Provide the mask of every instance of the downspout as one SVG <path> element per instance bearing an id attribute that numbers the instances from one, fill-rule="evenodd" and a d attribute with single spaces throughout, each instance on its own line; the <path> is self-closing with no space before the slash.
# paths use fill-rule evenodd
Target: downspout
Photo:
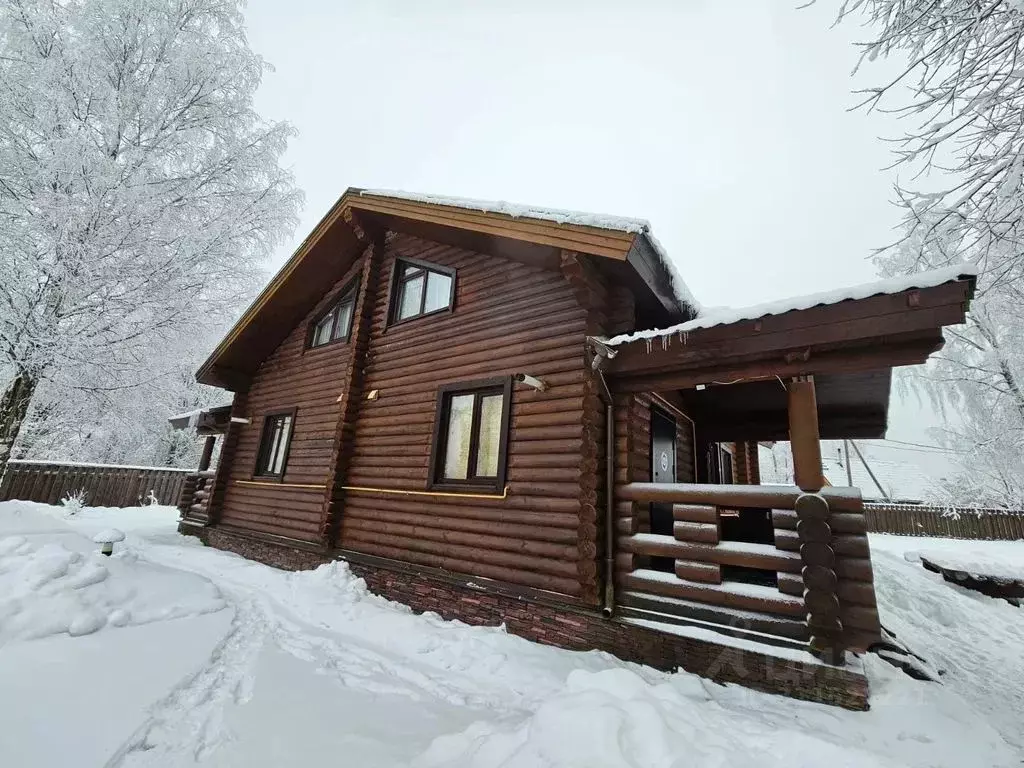
<path id="1" fill-rule="evenodd" d="M 601 367 L 604 361 L 612 359 L 617 352 L 594 338 L 590 338 L 595 354 L 592 365 L 602 389 L 606 415 L 606 446 L 605 469 L 606 474 L 605 493 L 605 577 L 602 612 L 605 617 L 610 618 L 615 612 L 615 589 L 614 585 L 615 563 L 614 545 L 615 541 L 614 491 L 615 473 L 615 433 L 614 402 Z"/>

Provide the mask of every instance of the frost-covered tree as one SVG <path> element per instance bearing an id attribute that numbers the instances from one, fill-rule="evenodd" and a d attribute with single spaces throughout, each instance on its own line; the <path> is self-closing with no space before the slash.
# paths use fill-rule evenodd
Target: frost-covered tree
<path id="1" fill-rule="evenodd" d="M 146 384 L 174 370 L 173 360 L 159 359 L 234 314 L 259 281 L 262 261 L 294 224 L 300 200 L 291 176 L 279 163 L 291 130 L 286 124 L 265 121 L 254 111 L 253 96 L 267 65 L 247 47 L 239 0 L 0 0 L 0 474 L 34 403 L 45 394 L 35 439 L 42 439 L 49 419 L 71 416 L 80 403 Z"/>
<path id="2" fill-rule="evenodd" d="M 863 93 L 866 107 L 890 111 L 903 119 L 909 130 L 893 144 L 904 181 L 896 186 L 897 201 L 904 211 L 905 229 L 898 242 L 878 255 L 878 264 L 886 274 L 907 273 L 969 260 L 979 268 L 978 289 L 967 325 L 947 331 L 947 347 L 921 375 L 920 382 L 964 424 L 944 436 L 964 453 L 969 480 L 960 484 L 966 497 L 976 497 L 983 485 L 988 504 L 995 498 L 1008 505 L 1024 506 L 1024 148 L 1024 0 L 848 0 L 841 6 L 840 19 L 858 15 L 867 20 L 862 63 L 885 57 L 898 67 L 897 75 Z"/>

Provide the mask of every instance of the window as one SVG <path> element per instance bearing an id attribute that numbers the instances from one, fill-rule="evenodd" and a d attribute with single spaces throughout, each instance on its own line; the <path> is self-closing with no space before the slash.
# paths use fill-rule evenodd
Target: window
<path id="1" fill-rule="evenodd" d="M 454 269 L 412 260 L 396 259 L 393 273 L 390 312 L 390 320 L 392 324 L 448 310 L 452 307 L 454 300 L 455 278 L 456 274 Z"/>
<path id="2" fill-rule="evenodd" d="M 335 341 L 348 339 L 351 327 L 358 287 L 358 283 L 353 283 L 342 292 L 339 299 L 324 312 L 314 320 L 310 327 L 308 346 L 312 348 L 325 345 Z"/>
<path id="3" fill-rule="evenodd" d="M 255 475 L 263 477 L 282 478 L 284 474 L 293 429 L 295 414 L 295 408 L 288 411 L 272 414 L 265 417 L 257 459 Z"/>
<path id="4" fill-rule="evenodd" d="M 431 456 L 431 486 L 473 486 L 484 490 L 501 491 L 505 484 L 505 469 L 512 384 L 508 377 L 482 381 L 445 385 L 439 391 L 435 421 L 434 438 Z"/>

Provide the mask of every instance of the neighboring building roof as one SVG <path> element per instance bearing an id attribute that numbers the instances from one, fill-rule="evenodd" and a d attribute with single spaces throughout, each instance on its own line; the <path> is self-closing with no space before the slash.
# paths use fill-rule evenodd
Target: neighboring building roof
<path id="1" fill-rule="evenodd" d="M 899 293 L 907 290 L 928 288 L 976 276 L 977 268 L 974 264 L 963 262 L 946 267 L 822 292 L 783 299 L 742 308 L 719 308 L 699 311 L 697 318 L 662 329 L 643 330 L 614 337 L 606 342 L 610 347 L 637 341 L 688 333 L 693 331 L 786 313 L 791 311 L 836 304 L 845 301 Z"/>
<path id="2" fill-rule="evenodd" d="M 917 504 L 934 498 L 937 482 L 946 469 L 952 469 L 952 457 L 935 450 L 923 454 L 881 441 L 859 441 L 855 442 L 865 456 L 878 483 L 872 477 L 854 449 L 850 449 L 850 473 L 853 487 L 859 488 L 865 501 Z M 838 487 L 846 487 L 850 485 L 841 441 L 822 441 L 822 469 L 828 484 Z M 777 466 L 773 460 L 772 449 L 763 445 L 758 447 L 762 482 L 792 484 L 792 468 L 788 460 Z"/>

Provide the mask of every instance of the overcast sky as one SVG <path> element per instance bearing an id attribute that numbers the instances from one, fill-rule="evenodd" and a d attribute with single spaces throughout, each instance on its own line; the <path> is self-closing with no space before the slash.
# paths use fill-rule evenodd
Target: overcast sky
<path id="1" fill-rule="evenodd" d="M 899 213 L 889 203 L 894 172 L 882 169 L 893 160 L 879 135 L 894 136 L 900 128 L 887 116 L 851 112 L 856 25 L 830 28 L 836 4 L 827 0 L 800 11 L 795 1 L 743 0 L 728 3 L 709 0 L 528 0 L 477 2 L 470 0 L 250 0 L 247 12 L 251 45 L 274 66 L 258 93 L 257 106 L 267 117 L 289 120 L 298 130 L 286 157 L 307 197 L 302 221 L 291 243 L 277 255 L 276 268 L 348 186 L 387 188 L 509 201 L 647 218 L 700 302 L 707 306 L 747 304 L 874 279 L 870 251 L 892 240 Z M 889 436 L 922 436 L 918 409 L 901 407 Z"/>

